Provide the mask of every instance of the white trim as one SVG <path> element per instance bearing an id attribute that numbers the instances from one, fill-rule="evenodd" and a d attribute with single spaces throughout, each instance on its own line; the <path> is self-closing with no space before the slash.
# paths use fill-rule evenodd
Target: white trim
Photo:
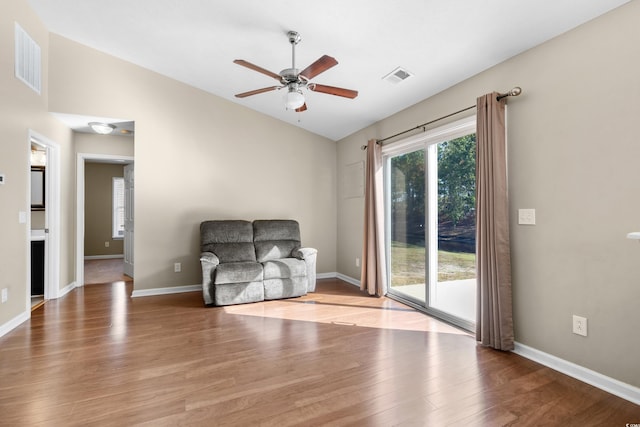
<path id="1" fill-rule="evenodd" d="M 85 162 L 88 160 L 95 160 L 130 163 L 134 162 L 134 157 L 130 156 L 111 155 L 103 154 L 77 153 L 76 168 L 76 251 L 75 255 L 76 265 L 75 283 L 78 288 L 84 285 L 84 248 L 85 206 L 85 199 L 84 195 L 85 189 Z"/>
<path id="2" fill-rule="evenodd" d="M 360 286 L 360 280 L 351 277 L 340 273 L 337 273 L 336 278 L 337 278 L 358 287 Z"/>
<path id="3" fill-rule="evenodd" d="M 634 386 L 604 375 L 597 372 L 525 345 L 515 341 L 515 346 L 513 353 L 534 361 L 555 370 L 586 383 L 631 402 L 640 405 L 640 388 Z"/>
<path id="4" fill-rule="evenodd" d="M 180 293 L 189 292 L 202 291 L 202 285 L 191 285 L 172 287 L 158 288 L 135 290 L 133 291 L 131 296 L 132 298 L 150 296 L 163 295 Z"/>
<path id="5" fill-rule="evenodd" d="M 30 319 L 30 307 L 29 310 L 22 313 L 5 323 L 0 326 L 0 337 L 5 335 L 26 321 Z"/>
<path id="6" fill-rule="evenodd" d="M 68 293 L 76 288 L 76 282 L 73 282 L 71 283 L 59 291 L 57 298 L 61 298 L 62 297 Z"/>
<path id="7" fill-rule="evenodd" d="M 476 114 L 469 116 L 424 132 L 417 135 L 406 138 L 393 143 L 382 145 L 382 156 L 393 157 L 413 151 L 423 146 L 426 146 L 450 140 L 476 132 Z"/>
<path id="8" fill-rule="evenodd" d="M 163 295 L 188 292 L 202 291 L 202 284 L 196 285 L 189 285 L 173 287 L 159 288 L 136 290 L 133 291 L 131 297 L 133 298 L 149 296 Z M 337 278 L 354 285 L 359 286 L 359 281 L 357 280 L 342 274 L 334 272 L 327 273 L 320 273 L 316 275 L 316 279 L 326 279 Z"/>
<path id="9" fill-rule="evenodd" d="M 58 298 L 60 282 L 60 235 L 61 228 L 60 173 L 60 145 L 46 137 L 34 131 L 29 128 L 27 144 L 30 152 L 32 141 L 47 148 L 47 174 L 45 192 L 45 228 L 49 230 L 45 235 L 45 279 L 44 296 L 45 300 Z M 26 286 L 27 290 L 26 309 L 30 311 L 31 305 L 31 284 L 30 275 L 31 263 L 30 250 L 28 250 L 27 263 L 27 281 Z M 26 215 L 28 219 L 27 228 L 28 240 L 30 240 L 31 226 L 30 215 Z M 27 200 L 30 200 L 30 173 L 27 188 L 28 193 Z M 26 205 L 30 207 L 30 202 Z"/>
<path id="10" fill-rule="evenodd" d="M 123 259 L 125 255 L 121 254 L 115 254 L 111 255 L 102 255 L 88 256 L 84 256 L 84 260 L 93 260 L 112 259 Z"/>

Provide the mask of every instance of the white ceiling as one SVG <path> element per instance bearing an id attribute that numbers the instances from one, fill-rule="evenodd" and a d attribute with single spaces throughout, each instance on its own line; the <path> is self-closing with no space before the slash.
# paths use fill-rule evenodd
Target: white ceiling
<path id="1" fill-rule="evenodd" d="M 320 0 L 236 0 L 230 1 L 176 0 L 28 0 L 50 31 L 318 134 L 337 140 L 410 106 L 490 67 L 619 6 L 630 0 L 403 0 Z M 278 84 L 272 78 L 232 63 L 233 59 L 243 59 L 276 73 L 291 66 L 291 48 L 286 35 L 288 30 L 298 31 L 303 39 L 296 49 L 296 66 L 301 70 L 324 54 L 335 57 L 340 63 L 312 80 L 317 83 L 358 90 L 360 95 L 354 100 L 313 92 L 306 92 L 308 111 L 301 113 L 284 110 L 283 91 L 269 92 L 242 99 L 235 98 L 234 94 Z M 415 75 L 398 85 L 381 79 L 399 65 Z M 509 81 L 504 86 L 485 90 L 508 90 Z"/>

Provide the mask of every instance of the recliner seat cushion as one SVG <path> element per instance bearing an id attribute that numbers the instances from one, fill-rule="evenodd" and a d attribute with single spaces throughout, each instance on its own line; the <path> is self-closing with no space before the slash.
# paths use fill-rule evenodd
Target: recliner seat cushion
<path id="1" fill-rule="evenodd" d="M 263 270 L 264 280 L 273 279 L 282 279 L 287 278 L 302 277 L 306 276 L 306 265 L 304 261 L 293 258 L 282 258 L 284 259 L 273 260 L 262 262 Z"/>
<path id="2" fill-rule="evenodd" d="M 214 284 L 224 284 L 250 282 L 258 282 L 263 280 L 263 268 L 261 264 L 254 262 L 233 262 L 218 265 L 215 273 Z"/>

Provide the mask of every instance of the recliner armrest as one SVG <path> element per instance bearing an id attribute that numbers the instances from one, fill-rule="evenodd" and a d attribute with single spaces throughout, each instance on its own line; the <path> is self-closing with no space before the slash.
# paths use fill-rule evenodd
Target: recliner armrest
<path id="1" fill-rule="evenodd" d="M 200 257 L 202 272 L 202 278 L 203 298 L 206 306 L 214 305 L 213 288 L 213 276 L 216 269 L 220 262 L 218 256 L 211 252 L 203 252 Z"/>
<path id="2" fill-rule="evenodd" d="M 302 260 L 310 258 L 318 253 L 317 249 L 313 248 L 299 248 L 292 251 L 292 256 L 294 257 Z"/>
<path id="3" fill-rule="evenodd" d="M 200 261 L 202 262 L 206 262 L 214 265 L 215 266 L 219 265 L 220 261 L 219 259 L 214 253 L 210 252 L 202 252 L 200 256 Z"/>
<path id="4" fill-rule="evenodd" d="M 314 248 L 300 248 L 292 251 L 292 256 L 301 260 L 304 260 L 306 266 L 307 278 L 307 292 L 314 292 L 316 285 L 316 262 L 318 250 Z"/>

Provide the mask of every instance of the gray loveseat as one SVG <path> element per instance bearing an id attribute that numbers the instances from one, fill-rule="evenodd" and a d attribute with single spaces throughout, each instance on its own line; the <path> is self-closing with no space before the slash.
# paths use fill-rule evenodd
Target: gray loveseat
<path id="1" fill-rule="evenodd" d="M 205 305 L 216 306 L 246 303 L 300 296 L 315 291 L 317 250 L 312 248 L 301 248 L 299 225 L 295 220 L 257 220 L 252 222 L 241 220 L 213 220 L 202 222 L 200 226 L 201 242 L 201 261 L 203 277 L 203 296 Z"/>

